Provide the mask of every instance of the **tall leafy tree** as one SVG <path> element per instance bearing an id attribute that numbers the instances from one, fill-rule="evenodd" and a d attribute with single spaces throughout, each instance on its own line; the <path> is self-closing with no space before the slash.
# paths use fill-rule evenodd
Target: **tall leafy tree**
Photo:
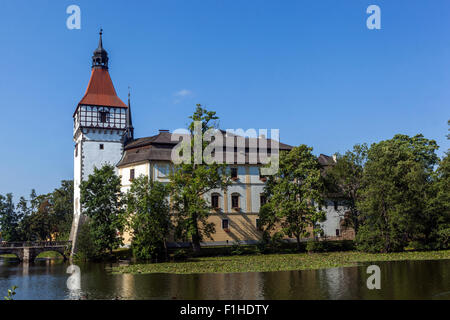
<path id="1" fill-rule="evenodd" d="M 325 213 L 320 208 L 319 204 L 323 202 L 323 198 L 324 186 L 320 166 L 316 158 L 312 153 L 312 148 L 305 145 L 300 145 L 287 152 L 281 153 L 279 167 L 277 174 L 270 176 L 265 187 L 265 193 L 268 197 L 268 201 L 261 209 L 260 215 L 262 224 L 266 226 L 266 230 L 269 231 L 280 225 L 283 234 L 290 237 L 296 237 L 298 247 L 299 251 L 301 247 L 301 239 L 310 236 L 308 228 L 312 227 L 314 233 L 321 232 L 318 223 L 325 221 L 326 217 Z"/>
<path id="2" fill-rule="evenodd" d="M 55 234 L 58 239 L 63 240 L 68 240 L 72 223 L 73 215 L 73 180 L 63 180 L 60 187 L 54 190 L 51 195 L 51 200 L 52 208 L 51 208 L 54 224 L 51 231 Z"/>
<path id="3" fill-rule="evenodd" d="M 425 218 L 420 225 L 421 232 L 416 235 L 423 248 L 428 249 L 446 249 L 450 247 L 450 162 L 450 153 L 448 152 L 441 160 L 433 178 L 430 196 L 426 199 L 428 199 L 427 207 L 424 213 Z"/>
<path id="4" fill-rule="evenodd" d="M 183 163 L 176 165 L 173 171 L 170 175 L 170 188 L 172 204 L 175 215 L 175 235 L 181 239 L 190 239 L 195 253 L 200 252 L 200 243 L 204 237 L 210 237 L 215 231 L 214 224 L 207 221 L 211 211 L 211 205 L 205 197 L 208 192 L 214 189 L 226 190 L 231 182 L 231 177 L 226 173 L 226 164 L 219 164 L 215 162 L 208 164 L 203 157 L 203 152 L 206 147 L 206 143 L 202 142 L 202 148 L 201 163 L 195 163 L 194 158 L 194 141 L 195 121 L 201 122 L 201 132 L 202 136 L 210 129 L 217 128 L 215 121 L 218 120 L 216 112 L 207 110 L 197 104 L 197 109 L 190 118 L 192 121 L 189 127 L 191 135 L 191 152 L 189 155 L 190 163 Z"/>
<path id="5" fill-rule="evenodd" d="M 130 190 L 127 194 L 127 219 L 129 228 L 132 235 L 132 247 L 133 255 L 139 259 L 157 259 L 167 253 L 166 241 L 170 231 L 171 223 L 168 199 L 169 190 L 167 186 L 159 182 L 150 181 L 148 177 L 142 176 L 133 180 Z"/>
<path id="6" fill-rule="evenodd" d="M 28 205 L 28 201 L 23 197 L 21 197 L 16 207 L 16 211 L 18 215 L 20 218 L 19 227 L 18 225 L 19 231 L 19 236 L 20 240 L 27 241 L 31 241 L 32 239 L 31 235 L 30 234 L 29 221 L 30 223 L 31 210 Z"/>
<path id="7" fill-rule="evenodd" d="M 20 240 L 28 241 L 37 240 L 46 240 L 50 239 L 67 240 L 69 235 L 73 216 L 73 181 L 62 181 L 60 187 L 56 189 L 51 193 L 38 196 L 33 189 L 30 195 L 30 200 L 21 197 L 17 205 L 16 212 L 20 220 L 19 227 Z"/>
<path id="8" fill-rule="evenodd" d="M 15 208 L 13 200 L 13 196 L 10 192 L 6 196 L 0 195 L 0 226 L 1 236 L 4 241 L 18 241 L 19 234 L 18 232 L 19 218 L 15 211 Z"/>
<path id="9" fill-rule="evenodd" d="M 91 235 L 92 234 L 95 251 L 100 255 L 106 252 L 112 253 L 112 250 L 117 248 L 123 243 L 120 235 L 124 227 L 124 212 L 122 204 L 122 198 L 120 177 L 116 175 L 114 167 L 110 165 L 106 165 L 99 169 L 95 168 L 93 174 L 88 177 L 87 181 L 83 181 L 81 185 L 81 201 L 83 209 L 83 213 L 88 217 Z"/>
<path id="10" fill-rule="evenodd" d="M 420 135 L 412 137 L 405 135 L 396 135 L 391 139 L 372 144 L 368 152 L 368 156 L 364 171 L 363 184 L 361 191 L 361 197 L 356 204 L 363 214 L 364 222 L 357 235 L 358 248 L 367 251 L 380 251 L 384 252 L 401 251 L 411 241 L 415 238 L 417 234 L 423 232 L 422 223 L 426 220 L 427 202 L 430 197 L 430 190 L 434 166 L 438 163 L 438 158 L 435 152 L 438 147 L 434 140 L 429 140 Z"/>
<path id="11" fill-rule="evenodd" d="M 345 207 L 348 208 L 344 217 L 346 225 L 353 228 L 357 234 L 359 228 L 361 217 L 361 213 L 356 204 L 357 204 L 359 197 L 359 193 L 362 183 L 364 168 L 364 164 L 366 160 L 368 148 L 366 144 L 358 145 L 360 144 L 354 146 L 352 151 L 348 151 L 343 155 L 337 155 L 337 162 L 325 172 L 325 178 L 328 195 L 338 194 L 342 200 Z"/>
<path id="12" fill-rule="evenodd" d="M 31 216 L 29 227 L 30 232 L 36 240 L 45 241 L 52 239 L 53 227 L 55 224 L 55 220 L 52 214 L 52 206 L 48 195 L 42 195 L 36 198 L 39 203 L 39 206 L 36 212 L 34 212 Z"/>

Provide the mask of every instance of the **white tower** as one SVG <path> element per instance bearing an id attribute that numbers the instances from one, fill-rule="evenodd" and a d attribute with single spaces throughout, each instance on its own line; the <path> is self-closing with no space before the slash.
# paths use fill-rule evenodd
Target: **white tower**
<path id="1" fill-rule="evenodd" d="M 84 220 L 80 199 L 80 184 L 94 172 L 94 167 L 101 168 L 104 164 L 116 165 L 122 158 L 123 146 L 126 141 L 133 138 L 133 129 L 131 123 L 131 116 L 129 108 L 117 95 L 108 71 L 108 55 L 102 44 L 102 31 L 101 29 L 98 48 L 94 52 L 92 59 L 92 74 L 85 95 L 77 106 L 73 116 L 74 120 L 74 140 L 75 144 L 74 157 L 74 217 L 70 237 L 72 244 L 72 253 L 76 251 L 76 241 L 79 228 Z"/>

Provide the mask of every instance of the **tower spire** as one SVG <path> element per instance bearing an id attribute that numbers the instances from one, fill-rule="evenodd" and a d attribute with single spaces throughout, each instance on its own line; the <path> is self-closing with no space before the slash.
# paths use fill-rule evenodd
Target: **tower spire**
<path id="1" fill-rule="evenodd" d="M 99 36 L 100 36 L 99 39 L 99 43 L 98 48 L 102 50 L 103 48 L 102 37 L 103 33 L 103 29 L 100 29 Z"/>
<path id="2" fill-rule="evenodd" d="M 126 113 L 126 135 L 125 142 L 132 141 L 134 138 L 134 130 L 132 122 L 131 108 L 130 95 L 131 97 L 130 90 L 132 88 L 128 87 L 128 107 Z"/>
<path id="3" fill-rule="evenodd" d="M 99 68 L 108 69 L 108 62 L 109 60 L 107 52 L 103 47 L 102 37 L 103 33 L 103 29 L 100 29 L 99 36 L 99 41 L 98 48 L 94 51 L 92 59 L 92 67 L 95 68 Z"/>

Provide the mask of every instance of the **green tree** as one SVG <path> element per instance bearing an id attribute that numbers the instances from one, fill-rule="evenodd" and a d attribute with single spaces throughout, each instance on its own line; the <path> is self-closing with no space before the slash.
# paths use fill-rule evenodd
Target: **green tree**
<path id="1" fill-rule="evenodd" d="M 4 241 L 18 241 L 19 234 L 18 232 L 19 218 L 15 211 L 15 208 L 13 200 L 13 196 L 10 192 L 6 196 L 0 195 L 0 226 L 1 236 Z"/>
<path id="2" fill-rule="evenodd" d="M 348 208 L 348 214 L 345 215 L 345 222 L 347 226 L 352 227 L 357 234 L 359 228 L 361 217 L 361 213 L 356 204 L 359 198 L 359 191 L 361 187 L 363 178 L 364 164 L 366 160 L 368 148 L 366 144 L 358 145 L 360 144 L 354 146 L 352 151 L 348 151 L 343 155 L 337 155 L 337 163 L 325 172 L 325 178 L 327 189 L 329 195 L 338 194 L 342 199 L 344 206 Z"/>
<path id="3" fill-rule="evenodd" d="M 195 156 L 193 151 L 195 127 L 196 122 L 201 124 L 199 134 L 204 135 L 208 130 L 218 128 L 214 122 L 218 119 L 216 112 L 203 109 L 201 105 L 197 105 L 197 109 L 190 118 L 192 121 L 189 128 L 191 134 L 190 147 L 191 152 L 189 156 L 190 163 L 183 163 L 176 165 L 173 171 L 170 175 L 170 189 L 175 221 L 175 234 L 178 239 L 191 239 L 195 254 L 200 251 L 200 243 L 204 237 L 210 237 L 215 231 L 214 224 L 207 221 L 211 211 L 211 205 L 205 197 L 208 192 L 214 189 L 226 190 L 231 183 L 231 179 L 226 170 L 226 165 L 215 162 L 211 164 L 207 164 L 202 152 L 201 159 L 200 163 L 195 163 L 194 158 Z M 206 143 L 202 142 L 202 151 L 206 148 Z"/>
<path id="4" fill-rule="evenodd" d="M 73 214 L 73 204 L 74 206 L 73 197 L 74 191 L 73 184 L 73 180 L 63 180 L 60 187 L 54 190 L 51 195 L 52 214 L 53 218 L 54 225 L 52 227 L 52 232 L 56 235 L 58 240 L 68 240 L 72 224 Z"/>
<path id="5" fill-rule="evenodd" d="M 19 227 L 20 240 L 25 241 L 46 240 L 50 237 L 51 231 L 52 220 L 50 209 L 49 195 L 37 195 L 34 189 L 32 189 L 29 201 L 22 197 L 21 197 L 17 206 L 17 213 L 20 218 Z"/>
<path id="6" fill-rule="evenodd" d="M 385 252 L 400 251 L 419 234 L 425 232 L 421 225 L 426 219 L 427 203 L 430 197 L 430 189 L 432 182 L 433 168 L 438 163 L 438 158 L 435 153 L 438 147 L 435 141 L 426 139 L 421 135 L 410 137 L 406 135 L 397 135 L 392 139 L 372 144 L 368 151 L 368 155 L 364 170 L 363 184 L 357 205 L 362 214 L 364 222 L 357 235 L 357 242 L 360 249 L 366 251 L 380 251 Z"/>
<path id="7" fill-rule="evenodd" d="M 433 181 L 430 194 L 428 198 L 427 208 L 424 213 L 425 218 L 421 224 L 421 232 L 415 236 L 419 236 L 418 240 L 424 249 L 446 249 L 450 247 L 450 179 L 450 154 L 448 151 L 445 156 L 441 160 L 433 178 Z"/>
<path id="8" fill-rule="evenodd" d="M 51 239 L 53 228 L 54 222 L 54 218 L 51 211 L 52 210 L 50 200 L 48 195 L 42 195 L 36 198 L 36 200 L 40 204 L 36 212 L 33 212 L 29 221 L 29 230 L 33 238 L 42 241 L 46 241 Z"/>
<path id="9" fill-rule="evenodd" d="M 18 227 L 19 231 L 19 239 L 25 241 L 30 241 L 32 240 L 30 235 L 29 228 L 29 222 L 31 213 L 31 209 L 28 206 L 28 201 L 23 197 L 21 197 L 16 207 L 16 211 L 19 217 L 20 217 L 20 221 Z"/>
<path id="10" fill-rule="evenodd" d="M 80 227 L 77 238 L 77 249 L 76 258 L 82 260 L 89 260 L 99 258 L 104 252 L 96 245 L 94 236 L 92 230 L 92 220 L 86 220 Z"/>
<path id="11" fill-rule="evenodd" d="M 305 145 L 300 145 L 287 152 L 282 152 L 280 156 L 279 171 L 274 175 L 270 176 L 265 187 L 265 193 L 268 199 L 267 203 L 262 206 L 260 214 L 261 223 L 266 227 L 266 231 L 275 228 L 279 223 L 283 234 L 289 237 L 295 237 L 297 241 L 298 249 L 301 250 L 301 238 L 310 237 L 307 227 L 313 227 L 313 232 L 316 233 L 320 232 L 319 222 L 325 221 L 326 217 L 325 213 L 320 208 L 319 204 L 323 202 L 323 198 L 324 186 L 320 166 L 316 158 L 312 153 L 312 148 Z"/>
<path id="12" fill-rule="evenodd" d="M 117 248 L 123 243 L 120 235 L 124 227 L 124 212 L 121 200 L 122 198 L 120 177 L 116 175 L 114 167 L 110 165 L 106 165 L 99 169 L 94 168 L 94 173 L 88 177 L 87 181 L 83 181 L 81 185 L 81 201 L 83 212 L 87 217 L 89 221 L 90 231 L 93 237 L 93 242 L 95 247 L 95 251 L 102 254 L 108 252 L 112 255 L 112 250 Z"/>
<path id="13" fill-rule="evenodd" d="M 167 186 L 159 182 L 150 181 L 148 177 L 142 176 L 133 180 L 130 190 L 127 194 L 127 216 L 128 226 L 132 235 L 132 247 L 133 255 L 139 259 L 156 259 L 167 253 L 166 241 L 169 234 L 171 225 L 169 205 L 168 200 L 169 191 Z"/>

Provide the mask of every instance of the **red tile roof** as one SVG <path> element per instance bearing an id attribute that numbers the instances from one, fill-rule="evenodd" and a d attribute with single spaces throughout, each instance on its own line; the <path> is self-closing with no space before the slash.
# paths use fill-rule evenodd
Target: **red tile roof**
<path id="1" fill-rule="evenodd" d="M 125 108 L 128 106 L 118 97 L 111 79 L 109 73 L 107 69 L 99 68 L 93 68 L 91 76 L 85 95 L 79 103 L 79 105 L 86 105 L 107 106 Z"/>

